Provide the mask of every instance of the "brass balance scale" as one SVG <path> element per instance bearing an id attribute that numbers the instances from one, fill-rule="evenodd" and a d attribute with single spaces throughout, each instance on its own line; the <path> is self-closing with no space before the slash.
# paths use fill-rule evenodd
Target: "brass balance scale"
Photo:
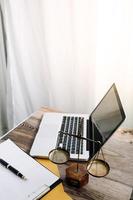
<path id="1" fill-rule="evenodd" d="M 98 178 L 106 176 L 109 173 L 110 169 L 109 165 L 106 161 L 104 156 L 102 148 L 100 148 L 98 152 L 95 154 L 91 160 L 88 160 L 87 164 L 84 174 L 88 179 L 88 176 L 86 176 L 86 173 Z M 49 160 L 56 164 L 63 164 L 67 162 L 70 158 L 70 155 L 68 151 L 60 147 L 56 147 L 56 148 L 50 151 L 49 154 Z M 79 179 L 82 179 L 80 172 L 84 170 L 82 170 L 80 171 L 79 163 L 80 151 L 80 147 L 79 145 L 79 150 L 78 154 L 77 165 L 74 165 L 74 167 L 68 167 L 71 169 L 66 169 L 66 172 L 74 170 L 73 171 L 73 173 L 69 173 L 69 176 L 72 176 L 72 179 L 74 179 L 74 172 L 75 174 L 76 179 L 78 175 Z M 67 135 L 73 137 L 71 136 L 78 138 L 80 141 L 81 139 L 84 140 L 89 141 L 100 144 L 101 146 L 101 142 L 100 141 L 96 141 L 91 139 L 82 137 L 81 134 L 83 123 L 81 123 L 80 132 L 79 130 L 79 135 L 75 135 L 60 131 L 59 134 L 62 134 Z M 99 156 L 101 152 L 102 159 L 100 158 L 99 157 Z M 88 181 L 85 181 L 85 183 L 88 183 Z M 71 177 L 68 178 L 71 179 Z M 80 142 L 79 143 L 80 145 Z"/>

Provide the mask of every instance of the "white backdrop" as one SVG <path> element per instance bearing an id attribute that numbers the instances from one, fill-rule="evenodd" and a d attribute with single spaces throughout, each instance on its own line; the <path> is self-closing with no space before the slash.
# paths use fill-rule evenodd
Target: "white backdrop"
<path id="1" fill-rule="evenodd" d="M 109 87 L 115 82 L 118 88 L 119 93 L 126 112 L 127 118 L 124 126 L 133 127 L 132 118 L 133 113 L 132 106 L 132 101 L 133 95 L 132 91 L 133 87 L 132 72 L 133 54 L 133 16 L 132 12 L 133 8 L 133 2 L 130 0 L 125 0 L 121 1 L 117 0 L 83 0 L 38 0 L 5 0 L 3 6 L 6 22 L 8 57 L 8 67 L 10 70 L 12 97 L 13 98 L 12 109 L 9 114 L 13 116 L 14 124 L 18 123 L 31 113 L 36 110 L 41 106 L 48 106 L 68 112 L 80 112 L 89 114 Z"/>

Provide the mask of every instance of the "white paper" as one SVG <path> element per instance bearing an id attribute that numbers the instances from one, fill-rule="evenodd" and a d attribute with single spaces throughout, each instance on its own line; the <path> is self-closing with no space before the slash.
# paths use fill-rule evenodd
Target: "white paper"
<path id="1" fill-rule="evenodd" d="M 39 196 L 40 198 L 40 194 L 42 195 L 49 191 L 50 190 L 50 186 L 59 179 L 58 177 L 51 172 L 46 168 L 41 165 L 28 155 L 25 153 L 16 145 L 10 140 L 8 140 L 0 144 L 0 158 L 1 158 L 7 162 L 19 171 L 28 179 L 26 180 L 22 179 L 14 174 L 9 170 L 4 167 L 0 164 L 0 199 L 5 200 L 13 199 L 14 200 L 29 200 L 38 199 Z"/>

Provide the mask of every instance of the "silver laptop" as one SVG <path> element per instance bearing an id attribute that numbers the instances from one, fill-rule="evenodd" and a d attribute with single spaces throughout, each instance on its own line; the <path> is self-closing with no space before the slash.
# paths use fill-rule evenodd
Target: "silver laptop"
<path id="1" fill-rule="evenodd" d="M 99 149 L 109 138 L 125 119 L 125 115 L 118 93 L 114 83 L 97 106 L 93 111 L 90 116 L 88 114 L 58 113 L 51 112 L 49 113 L 45 113 L 42 119 L 39 129 L 32 146 L 30 151 L 30 155 L 36 157 L 48 157 L 49 152 L 53 149 L 57 147 L 61 147 L 69 151 L 70 155 L 70 159 L 75 160 L 78 158 L 78 152 L 80 152 L 80 160 L 83 161 L 90 159 Z M 80 150 L 79 147 L 79 141 L 76 137 L 63 134 L 60 132 L 66 132 L 70 134 L 77 135 L 82 134 L 82 137 L 89 138 L 96 141 L 101 141 L 101 146 L 94 142 L 86 142 L 86 140 L 80 140 Z M 82 127 L 84 129 L 80 133 L 81 121 L 83 125 Z"/>

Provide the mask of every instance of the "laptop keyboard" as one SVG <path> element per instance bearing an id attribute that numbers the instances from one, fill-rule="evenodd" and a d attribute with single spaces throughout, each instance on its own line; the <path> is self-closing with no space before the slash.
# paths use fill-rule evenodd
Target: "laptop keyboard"
<path id="1" fill-rule="evenodd" d="M 60 132 L 58 136 L 57 147 L 61 147 L 60 146 L 64 149 L 65 149 L 70 152 L 68 153 L 75 154 L 79 154 L 77 153 L 83 154 L 83 140 L 81 139 L 79 140 L 78 138 L 71 136 L 66 135 L 61 133 Z M 61 126 L 60 131 L 75 135 L 79 135 L 83 136 L 83 132 L 84 118 L 80 117 L 68 116 L 63 116 L 62 122 Z M 82 132 L 81 130 L 82 127 Z"/>

